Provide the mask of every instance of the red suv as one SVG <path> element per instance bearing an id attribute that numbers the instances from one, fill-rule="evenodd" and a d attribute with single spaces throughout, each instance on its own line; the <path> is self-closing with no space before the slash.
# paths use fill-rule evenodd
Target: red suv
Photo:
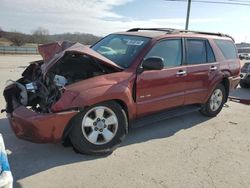
<path id="1" fill-rule="evenodd" d="M 135 28 L 128 31 L 112 34 L 107 36 L 89 48 L 78 43 L 67 42 L 47 44 L 39 47 L 43 60 L 31 63 L 23 73 L 19 80 L 9 82 L 4 91 L 4 95 L 7 103 L 6 111 L 15 134 L 20 138 L 40 143 L 70 140 L 74 148 L 82 153 L 91 154 L 100 154 L 112 152 L 126 135 L 130 127 L 140 124 L 151 123 L 173 116 L 199 109 L 202 114 L 212 117 L 217 115 L 221 110 L 228 97 L 229 90 L 236 87 L 240 80 L 240 63 L 234 41 L 230 36 L 218 33 L 211 33 L 181 30 L 152 28 L 148 29 Z"/>

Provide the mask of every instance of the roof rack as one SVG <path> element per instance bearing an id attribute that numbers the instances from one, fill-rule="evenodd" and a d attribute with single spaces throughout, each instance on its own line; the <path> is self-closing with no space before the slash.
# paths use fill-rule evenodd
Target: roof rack
<path id="1" fill-rule="evenodd" d="M 166 34 L 183 33 L 193 33 L 209 35 L 219 36 L 224 37 L 228 37 L 232 39 L 234 42 L 234 38 L 229 35 L 221 33 L 207 32 L 200 31 L 186 30 L 177 29 L 169 28 L 133 28 L 127 31 L 128 32 L 146 31 L 161 31 L 166 32 Z"/>
<path id="2" fill-rule="evenodd" d="M 172 32 L 176 31 L 176 29 L 170 28 L 133 28 L 127 31 L 128 32 L 135 32 L 143 30 L 144 31 L 161 31 L 169 33 L 174 33 Z"/>

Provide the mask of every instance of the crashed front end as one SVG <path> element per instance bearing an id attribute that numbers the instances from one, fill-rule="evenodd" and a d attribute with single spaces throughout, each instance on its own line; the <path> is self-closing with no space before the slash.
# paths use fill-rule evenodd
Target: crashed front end
<path id="1" fill-rule="evenodd" d="M 66 88 L 67 86 L 93 77 L 116 72 L 118 69 L 111 64 L 103 63 L 106 60 L 99 55 L 82 45 L 76 44 L 78 45 L 68 44 L 60 44 L 59 47 L 53 44 L 45 47 L 49 53 L 43 51 L 42 55 L 44 60 L 33 62 L 28 66 L 22 74 L 22 78 L 16 81 L 9 81 L 3 93 L 6 101 L 6 108 L 2 111 L 6 111 L 11 126 L 17 137 L 26 140 L 39 143 L 56 143 L 61 141 L 65 129 L 71 120 L 79 111 L 79 106 L 72 107 L 71 104 L 73 100 L 77 97 L 79 93 L 72 92 Z M 51 53 L 54 49 L 55 53 Z"/>

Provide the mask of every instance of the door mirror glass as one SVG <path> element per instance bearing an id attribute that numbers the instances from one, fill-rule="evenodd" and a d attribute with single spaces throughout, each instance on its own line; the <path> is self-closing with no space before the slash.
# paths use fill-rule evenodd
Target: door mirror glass
<path id="1" fill-rule="evenodd" d="M 159 57 L 149 57 L 145 59 L 144 60 L 142 64 L 143 71 L 144 70 L 162 70 L 164 67 L 164 62 L 163 58 Z"/>

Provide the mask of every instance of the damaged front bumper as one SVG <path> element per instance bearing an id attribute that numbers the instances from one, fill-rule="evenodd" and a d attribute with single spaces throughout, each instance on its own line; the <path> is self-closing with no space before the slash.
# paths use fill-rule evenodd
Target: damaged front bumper
<path id="1" fill-rule="evenodd" d="M 19 106 L 10 114 L 8 116 L 9 121 L 13 130 L 18 138 L 38 143 L 57 143 L 61 141 L 63 134 L 65 128 L 73 117 L 79 112 L 75 111 L 70 111 L 58 113 L 51 113 L 45 114 L 37 113 L 23 106 Z"/>
<path id="2" fill-rule="evenodd" d="M 71 110 L 43 112 L 37 112 L 31 109 L 31 107 L 27 107 L 20 102 L 20 86 L 19 88 L 16 82 L 7 86 L 4 91 L 4 96 L 7 104 L 6 109 L 2 110 L 2 112 L 6 111 L 11 126 L 13 130 L 17 137 L 26 140 L 38 143 L 57 143 L 61 141 L 63 136 L 64 131 L 66 127 L 69 123 L 72 118 L 79 112 L 77 109 Z M 56 107 L 60 109 L 64 106 L 64 102 L 69 103 L 72 101 L 64 100 L 62 102 L 63 104 L 59 103 Z M 69 92 L 65 92 L 66 99 L 72 99 L 69 97 L 76 96 Z"/>

